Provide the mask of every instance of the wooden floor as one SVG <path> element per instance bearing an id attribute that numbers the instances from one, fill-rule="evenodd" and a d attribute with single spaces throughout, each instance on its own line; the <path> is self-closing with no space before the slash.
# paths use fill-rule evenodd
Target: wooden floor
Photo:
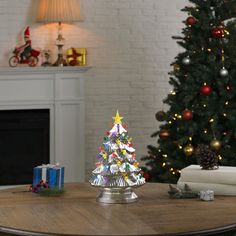
<path id="1" fill-rule="evenodd" d="M 105 235 L 176 235 L 224 235 L 235 235 L 231 232 L 236 229 L 236 197 L 224 196 L 216 196 L 215 201 L 209 202 L 205 202 L 198 199 L 169 199 L 168 194 L 168 186 L 164 184 L 146 184 L 142 187 L 134 190 L 139 197 L 139 202 L 130 204 L 100 204 L 96 202 L 96 196 L 99 190 L 86 183 L 66 184 L 66 191 L 64 195 L 60 197 L 44 197 L 28 192 L 21 192 L 28 187 L 22 187 L 14 189 L 0 190 L 0 229 L 1 235 L 10 235 L 5 233 L 12 233 L 12 235 L 92 235 L 96 236 Z"/>

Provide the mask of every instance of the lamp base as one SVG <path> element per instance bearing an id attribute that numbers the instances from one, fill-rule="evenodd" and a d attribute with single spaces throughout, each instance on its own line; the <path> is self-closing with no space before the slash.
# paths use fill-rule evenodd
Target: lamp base
<path id="1" fill-rule="evenodd" d="M 53 63 L 53 66 L 62 66 L 60 67 L 67 66 L 68 65 L 65 59 L 64 59 L 62 54 L 58 54 L 58 57 L 55 63 Z"/>

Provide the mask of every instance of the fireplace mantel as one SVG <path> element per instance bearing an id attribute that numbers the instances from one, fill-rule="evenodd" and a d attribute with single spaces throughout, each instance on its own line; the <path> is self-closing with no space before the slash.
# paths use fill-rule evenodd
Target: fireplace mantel
<path id="1" fill-rule="evenodd" d="M 47 74 L 64 73 L 82 73 L 90 69 L 92 67 L 87 66 L 83 66 L 79 67 L 77 66 L 71 67 L 73 66 L 55 67 L 31 67 L 21 66 L 19 67 L 12 68 L 10 67 L 0 67 L 0 75 L 7 74 L 15 74 L 19 75 L 19 73 L 30 74 L 32 73 L 37 74 Z"/>
<path id="2" fill-rule="evenodd" d="M 27 67 L 21 67 L 17 68 L 0 68 L 0 110 L 33 109 L 49 109 L 50 113 L 50 163 L 59 163 L 65 167 L 65 181 L 83 181 L 85 177 L 84 140 L 84 74 L 90 67 L 37 67 L 33 68 Z"/>

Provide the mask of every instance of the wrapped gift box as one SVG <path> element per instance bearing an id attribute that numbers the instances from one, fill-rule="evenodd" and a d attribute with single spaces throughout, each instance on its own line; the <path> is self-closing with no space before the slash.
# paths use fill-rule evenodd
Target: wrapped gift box
<path id="1" fill-rule="evenodd" d="M 74 66 L 85 66 L 86 64 L 86 58 L 87 50 L 84 48 L 71 48 L 67 50 L 67 60 L 69 64 L 69 65 Z"/>
<path id="2" fill-rule="evenodd" d="M 48 185 L 50 189 L 51 188 L 55 188 L 62 189 L 64 186 L 64 167 L 62 167 L 58 165 L 53 165 L 47 164 L 49 165 L 44 165 L 35 167 L 33 173 L 33 187 L 35 187 L 42 181 Z"/>
<path id="3" fill-rule="evenodd" d="M 186 184 L 190 187 L 192 191 L 197 192 L 209 190 L 213 190 L 216 196 L 217 195 L 236 195 L 236 167 L 222 166 L 215 170 L 202 170 L 202 168 L 198 165 L 191 165 L 181 170 L 181 175 L 179 181 L 178 179 L 177 187 L 181 189 L 184 189 L 185 184 Z"/>

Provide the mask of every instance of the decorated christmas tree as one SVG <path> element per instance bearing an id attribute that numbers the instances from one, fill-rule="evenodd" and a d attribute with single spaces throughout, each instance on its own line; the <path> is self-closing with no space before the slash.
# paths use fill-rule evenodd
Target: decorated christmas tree
<path id="1" fill-rule="evenodd" d="M 137 199 L 137 197 L 132 191 L 130 187 L 137 187 L 142 185 L 145 183 L 145 179 L 142 176 L 140 171 L 139 164 L 136 159 L 135 150 L 132 146 L 132 138 L 129 137 L 127 132 L 125 128 L 122 124 L 123 117 L 120 117 L 118 110 L 114 118 L 114 124 L 111 130 L 107 133 L 107 137 L 104 138 L 103 144 L 98 155 L 97 154 L 98 161 L 96 164 L 97 168 L 92 172 L 92 176 L 89 182 L 94 186 L 102 187 L 108 191 L 103 190 L 97 200 L 110 203 L 117 202 L 129 202 Z M 108 201 L 104 200 L 104 195 L 112 193 L 114 197 Z"/>
<path id="2" fill-rule="evenodd" d="M 184 22 L 186 26 L 182 31 L 182 36 L 178 37 L 173 37 L 184 50 L 178 54 L 172 64 L 173 70 L 169 73 L 170 77 L 169 82 L 173 89 L 164 101 L 168 106 L 168 111 L 158 111 L 156 114 L 156 119 L 161 122 L 160 129 L 151 135 L 158 138 L 158 146 L 148 145 L 148 155 L 142 159 L 146 162 L 145 171 L 152 181 L 163 182 L 170 182 L 175 183 L 179 178 L 181 169 L 191 164 L 197 164 L 197 157 L 195 151 L 199 145 L 206 145 L 215 153 L 220 165 L 236 166 L 236 57 L 236 22 L 234 18 L 236 15 L 236 0 L 189 0 L 191 4 L 183 9 L 188 15 Z"/>

